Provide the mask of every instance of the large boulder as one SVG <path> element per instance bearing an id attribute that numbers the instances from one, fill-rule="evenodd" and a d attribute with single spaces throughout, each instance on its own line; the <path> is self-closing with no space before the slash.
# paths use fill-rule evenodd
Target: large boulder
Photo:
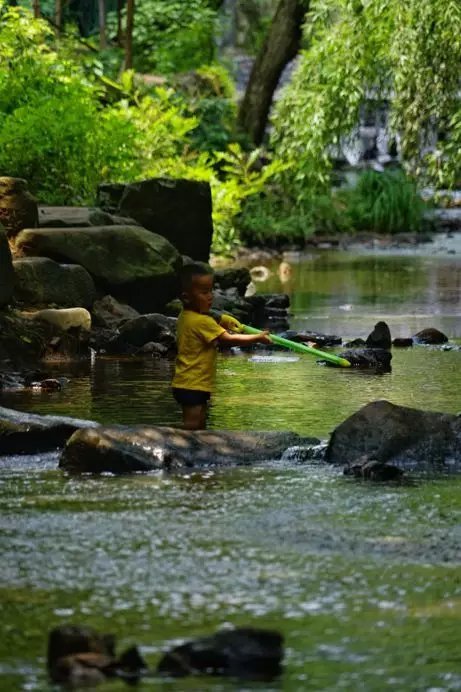
<path id="1" fill-rule="evenodd" d="M 0 308 L 3 307 L 9 303 L 13 293 L 13 288 L 14 274 L 10 249 L 5 230 L 0 225 Z"/>
<path id="2" fill-rule="evenodd" d="M 33 196 L 29 193 L 26 180 L 19 178 L 6 177 L 0 177 L 0 221 L 6 230 L 8 237 L 13 238 L 21 229 L 38 225 L 38 211 L 37 202 Z"/>
<path id="3" fill-rule="evenodd" d="M 62 453 L 59 464 L 61 468 L 75 472 L 85 472 L 100 473 L 106 472 L 121 473 L 158 470 L 170 471 L 192 468 L 249 464 L 268 459 L 280 459 L 286 448 L 302 443 L 302 438 L 295 433 L 257 432 L 200 431 L 193 432 L 169 427 L 155 427 L 143 426 L 129 427 L 113 426 L 77 431 L 68 441 Z"/>
<path id="4" fill-rule="evenodd" d="M 368 404 L 352 415 L 335 429 L 330 439 L 326 454 L 326 461 L 334 464 L 351 465 L 358 463 L 362 465 L 366 459 L 382 462 L 390 462 L 397 467 L 406 470 L 461 471 L 461 416 L 421 410 L 396 405 L 384 400 Z"/>
<path id="5" fill-rule="evenodd" d="M 133 218 L 145 228 L 166 237 L 182 254 L 187 255 L 195 260 L 208 261 L 213 233 L 211 190 L 208 183 L 189 180 L 160 178 L 146 180 L 126 185 L 123 190 L 117 185 L 104 184 L 98 187 L 98 204 L 102 209 L 114 210 L 121 215 Z"/>
<path id="6" fill-rule="evenodd" d="M 39 226 L 44 227 L 62 228 L 67 227 L 86 227 L 108 225 L 138 225 L 134 219 L 116 216 L 97 208 L 87 207 L 39 206 L 38 211 L 38 218 Z"/>
<path id="7" fill-rule="evenodd" d="M 79 306 L 90 308 L 95 300 L 96 292 L 94 281 L 86 269 L 79 265 L 71 264 L 60 264 L 44 257 L 29 257 L 13 261 L 15 275 L 14 282 L 14 299 L 29 306 L 55 304 L 60 307 L 70 307 Z"/>
<path id="8" fill-rule="evenodd" d="M 76 263 L 84 267 L 92 276 L 98 288 L 124 300 L 141 312 L 149 312 L 160 308 L 174 296 L 177 290 L 177 272 L 181 265 L 181 257 L 175 248 L 163 237 L 138 226 L 121 226 L 114 225 L 86 228 L 55 228 L 25 229 L 16 238 L 17 251 L 27 256 L 46 256 L 58 262 Z"/>
<path id="9" fill-rule="evenodd" d="M 22 412 L 11 409 L 0 407 L 0 455 L 13 454 L 27 454 L 48 451 L 62 447 L 69 437 L 77 430 L 84 427 L 93 428 L 99 426 L 95 422 L 67 417 L 50 415 L 44 416 Z"/>

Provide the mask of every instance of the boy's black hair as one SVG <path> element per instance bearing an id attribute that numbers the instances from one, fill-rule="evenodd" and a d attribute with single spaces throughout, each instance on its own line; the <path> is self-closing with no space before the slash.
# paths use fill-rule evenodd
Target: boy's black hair
<path id="1" fill-rule="evenodd" d="M 184 265 L 181 270 L 179 275 L 180 281 L 181 289 L 186 290 L 190 287 L 192 280 L 194 276 L 213 276 L 214 274 L 213 270 L 208 264 L 201 262 L 192 262 Z"/>

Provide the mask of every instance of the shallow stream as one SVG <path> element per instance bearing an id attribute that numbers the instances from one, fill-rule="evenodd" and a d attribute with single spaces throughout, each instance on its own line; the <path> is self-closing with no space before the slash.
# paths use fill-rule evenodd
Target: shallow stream
<path id="1" fill-rule="evenodd" d="M 250 625 L 280 629 L 286 640 L 285 672 L 277 683 L 260 685 L 205 679 L 171 681 L 145 680 L 138 689 L 187 690 L 461 690 L 461 478 L 417 478 L 401 486 L 360 484 L 342 476 L 340 470 L 316 464 L 270 462 L 253 467 L 167 478 L 154 474 L 125 477 L 68 477 L 56 469 L 57 457 L 51 454 L 0 460 L 1 625 L 0 686 L 2 690 L 50 690 L 44 667 L 48 629 L 61 622 L 87 623 L 117 635 L 121 647 L 137 642 L 152 667 L 169 644 L 231 625 Z M 308 356 L 268 362 L 240 353 L 219 357 L 217 394 L 210 415 L 210 428 L 290 430 L 324 438 L 339 423 L 368 401 L 384 398 L 399 404 L 454 413 L 461 411 L 461 351 L 418 347 L 394 351 L 392 372 L 381 376 L 322 367 Z M 393 336 L 408 336 L 431 325 L 447 333 L 454 344 L 461 344 L 461 258 L 449 247 L 434 254 L 317 252 L 307 259 L 288 257 L 289 269 L 271 265 L 272 274 L 257 290 L 289 292 L 293 301 L 291 327 L 365 338 L 380 318 L 388 322 Z M 59 413 L 115 423 L 180 424 L 179 413 L 168 392 L 172 364 L 147 358 L 50 365 L 53 376 L 69 376 L 69 384 L 60 392 L 2 393 L 0 405 L 43 413 Z M 107 683 L 101 690 L 127 689 L 120 683 Z"/>

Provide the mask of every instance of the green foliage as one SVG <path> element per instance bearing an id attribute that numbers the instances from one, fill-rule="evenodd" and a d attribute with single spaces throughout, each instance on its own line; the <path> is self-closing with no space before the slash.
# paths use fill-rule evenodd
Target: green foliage
<path id="1" fill-rule="evenodd" d="M 212 61 L 214 54 L 213 33 L 216 13 L 205 0 L 138 0 L 136 4 L 136 14 L 133 33 L 135 67 L 139 71 L 169 74 L 191 69 Z"/>
<path id="2" fill-rule="evenodd" d="M 237 143 L 230 144 L 227 151 L 217 155 L 216 159 L 219 165 L 221 177 L 213 176 L 211 181 L 213 196 L 213 219 L 215 232 L 213 240 L 213 250 L 218 254 L 229 255 L 239 242 L 239 235 L 236 223 L 246 200 L 254 196 L 260 195 L 274 176 L 281 173 L 284 165 L 277 161 L 270 162 L 263 167 L 260 166 L 261 150 L 255 150 L 249 154 L 245 153 Z"/>
<path id="3" fill-rule="evenodd" d="M 278 186 L 270 186 L 266 192 L 259 196 L 250 198 L 244 206 L 243 213 L 239 220 L 239 227 L 242 240 L 249 245 L 269 245 L 279 247 L 287 244 L 303 247 L 307 238 L 315 233 L 330 234 L 350 230 L 350 223 L 345 211 L 345 204 L 343 198 L 333 193 L 318 194 L 309 199 L 297 204 L 294 200 L 286 197 Z"/>
<path id="4" fill-rule="evenodd" d="M 133 174 L 129 156 L 135 133 L 127 120 L 120 119 L 111 111 L 99 112 L 92 98 L 75 98 L 75 94 L 65 98 L 60 94 L 49 96 L 45 95 L 29 101 L 28 105 L 19 107 L 0 124 L 0 169 L 14 176 L 27 178 L 31 191 L 39 195 L 41 201 L 51 204 L 66 204 L 92 202 L 97 185 L 105 175 L 111 172 L 129 176 Z"/>
<path id="5" fill-rule="evenodd" d="M 409 0 L 404 3 L 398 0 L 313 0 L 305 27 L 305 39 L 310 47 L 302 53 L 298 68 L 275 112 L 273 141 L 277 154 L 291 166 L 291 174 L 285 177 L 285 185 L 297 187 L 302 197 L 303 191 L 325 190 L 330 184 L 331 158 L 342 138 L 349 136 L 358 120 L 359 109 L 371 94 L 375 100 L 390 99 L 392 128 L 399 134 L 405 167 L 421 178 L 428 178 L 437 184 L 453 181 L 459 173 L 459 160 L 455 153 L 459 141 L 459 66 L 461 62 L 461 4 L 452 0 Z M 435 154 L 428 156 L 424 147 L 429 131 L 434 128 L 444 133 L 444 141 Z"/>
<path id="6" fill-rule="evenodd" d="M 110 86 L 117 95 L 112 105 L 102 108 L 101 98 L 107 99 L 102 87 L 90 79 L 82 67 L 51 50 L 52 35 L 43 21 L 31 19 L 30 14 L 19 8 L 9 8 L 0 17 L 0 56 L 3 65 L 8 64 L 9 70 L 0 70 L 0 100 L 2 115 L 0 122 L 0 170 L 11 175 L 25 177 L 42 202 L 59 204 L 92 202 L 97 185 L 105 179 L 120 181 L 153 175 L 186 174 L 188 157 L 181 158 L 187 144 L 188 134 L 199 124 L 195 118 L 184 116 L 171 90 L 158 89 L 149 96 L 140 94 L 134 85 L 133 73 L 123 74 L 120 85 L 107 79 L 103 83 L 106 91 Z"/>
<path id="7" fill-rule="evenodd" d="M 391 57 L 394 68 L 392 115 L 393 128 L 400 134 L 400 146 L 406 165 L 420 177 L 427 177 L 427 164 L 431 163 L 428 175 L 437 184 L 450 184 L 461 171 L 455 150 L 461 142 L 457 125 L 460 119 L 461 103 L 459 95 L 460 84 L 459 71 L 461 63 L 461 3 L 456 0 L 415 0 L 411 2 L 395 3 L 395 29 L 391 46 Z M 433 131 L 443 134 L 444 140 L 439 151 L 428 156 L 424 149 L 430 142 Z"/>
<path id="8" fill-rule="evenodd" d="M 0 13 L 0 58 L 5 69 L 0 70 L 0 169 L 2 173 L 25 178 L 41 202 L 56 204 L 92 203 L 97 185 L 104 180 L 123 181 L 159 176 L 182 177 L 210 182 L 213 194 L 214 252 L 230 254 L 240 240 L 236 222 L 246 201 L 263 193 L 274 176 L 283 174 L 286 165 L 278 162 L 263 163 L 260 150 L 247 153 L 233 140 L 235 116 L 232 84 L 226 71 L 215 65 L 200 67 L 180 92 L 170 88 L 148 89 L 131 70 L 114 79 L 106 75 L 99 54 L 95 59 L 67 39 L 58 41 L 44 22 L 33 18 L 24 8 L 7 8 Z"/>
<path id="9" fill-rule="evenodd" d="M 347 208 L 347 215 L 353 228 L 360 230 L 391 233 L 406 232 L 417 232 L 421 230 L 423 218 L 424 204 L 417 192 L 415 184 L 401 171 L 379 173 L 374 171 L 367 171 L 361 175 L 355 188 L 343 195 Z"/>
<path id="10" fill-rule="evenodd" d="M 202 66 L 195 71 L 177 75 L 174 82 L 183 97 L 185 113 L 197 118 L 197 126 L 191 134 L 191 143 L 193 147 L 200 151 L 212 152 L 225 150 L 228 144 L 235 139 L 235 122 L 236 118 L 235 89 L 229 74 L 223 66 L 215 63 L 214 64 Z"/>

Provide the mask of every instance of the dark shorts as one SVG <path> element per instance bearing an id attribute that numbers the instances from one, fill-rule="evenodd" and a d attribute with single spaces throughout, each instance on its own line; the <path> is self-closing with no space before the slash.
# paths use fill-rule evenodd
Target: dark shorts
<path id="1" fill-rule="evenodd" d="M 180 388 L 173 388 L 172 390 L 175 400 L 182 406 L 196 406 L 205 405 L 209 401 L 211 394 L 208 392 L 197 390 L 192 390 Z"/>

